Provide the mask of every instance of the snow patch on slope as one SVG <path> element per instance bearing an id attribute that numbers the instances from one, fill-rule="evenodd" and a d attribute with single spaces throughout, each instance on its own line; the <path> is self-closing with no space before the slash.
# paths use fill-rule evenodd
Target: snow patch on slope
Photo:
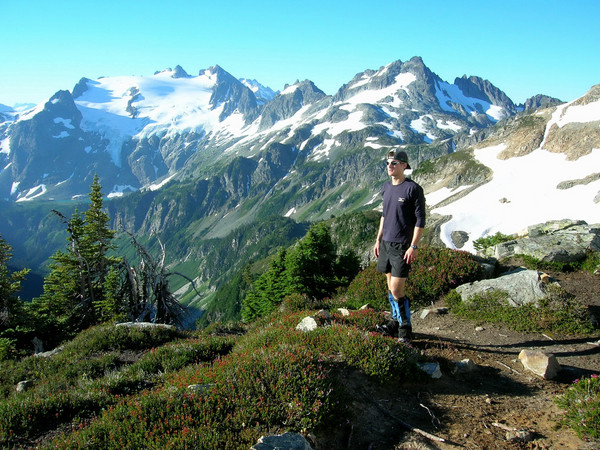
<path id="1" fill-rule="evenodd" d="M 584 220 L 590 223 L 600 223 L 600 205 L 593 201 L 600 191 L 600 180 L 585 184 L 576 185 L 569 189 L 558 189 L 558 184 L 563 181 L 582 179 L 600 167 L 600 149 L 596 149 L 589 154 L 574 161 L 568 161 L 565 155 L 538 149 L 524 156 L 501 160 L 496 157 L 506 146 L 501 145 L 475 150 L 474 154 L 476 159 L 493 170 L 492 180 L 447 206 L 432 209 L 432 213 L 453 216 L 441 228 L 441 238 L 448 247 L 454 248 L 451 237 L 452 231 L 462 230 L 468 233 L 469 240 L 462 249 L 474 252 L 473 241 L 484 236 L 498 232 L 506 234 L 515 233 L 533 224 L 567 218 Z"/>

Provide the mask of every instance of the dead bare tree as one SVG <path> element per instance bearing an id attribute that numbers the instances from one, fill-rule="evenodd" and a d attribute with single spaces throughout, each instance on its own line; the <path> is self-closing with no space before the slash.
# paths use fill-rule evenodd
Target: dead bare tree
<path id="1" fill-rule="evenodd" d="M 129 235 L 139 257 L 140 261 L 137 267 L 130 265 L 125 258 L 123 262 L 126 275 L 126 285 L 125 294 L 128 300 L 128 309 L 134 320 L 143 321 L 148 321 L 181 325 L 186 309 L 177 299 L 169 288 L 169 277 L 176 275 L 183 277 L 190 282 L 195 291 L 199 294 L 192 279 L 178 272 L 167 271 L 165 267 L 166 252 L 165 247 L 161 240 L 157 237 L 158 242 L 161 248 L 161 256 L 159 261 L 155 260 L 149 253 L 135 238 L 132 233 L 124 231 Z"/>

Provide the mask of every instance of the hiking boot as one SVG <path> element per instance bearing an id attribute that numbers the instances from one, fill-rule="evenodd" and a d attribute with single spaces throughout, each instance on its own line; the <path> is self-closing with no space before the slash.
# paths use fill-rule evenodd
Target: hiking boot
<path id="1" fill-rule="evenodd" d="M 410 345 L 412 342 L 413 335 L 412 334 L 412 326 L 408 325 L 406 326 L 401 326 L 398 331 L 398 342 L 402 343 L 406 345 Z"/>

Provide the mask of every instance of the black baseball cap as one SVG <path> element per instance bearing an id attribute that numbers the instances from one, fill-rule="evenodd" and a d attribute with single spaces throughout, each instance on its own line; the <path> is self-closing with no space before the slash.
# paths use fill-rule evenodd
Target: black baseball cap
<path id="1" fill-rule="evenodd" d="M 407 169 L 411 169 L 408 159 L 407 153 L 403 151 L 393 151 L 393 150 L 388 153 L 388 159 L 393 159 L 398 160 L 407 164 Z"/>

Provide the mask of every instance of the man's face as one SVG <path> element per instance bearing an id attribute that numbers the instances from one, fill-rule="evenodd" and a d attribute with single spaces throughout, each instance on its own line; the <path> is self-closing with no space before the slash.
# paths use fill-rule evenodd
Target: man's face
<path id="1" fill-rule="evenodd" d="M 389 158 L 386 163 L 387 165 L 388 174 L 391 176 L 395 175 L 399 175 L 403 172 L 406 167 L 406 163 L 402 162 L 398 160 Z"/>

